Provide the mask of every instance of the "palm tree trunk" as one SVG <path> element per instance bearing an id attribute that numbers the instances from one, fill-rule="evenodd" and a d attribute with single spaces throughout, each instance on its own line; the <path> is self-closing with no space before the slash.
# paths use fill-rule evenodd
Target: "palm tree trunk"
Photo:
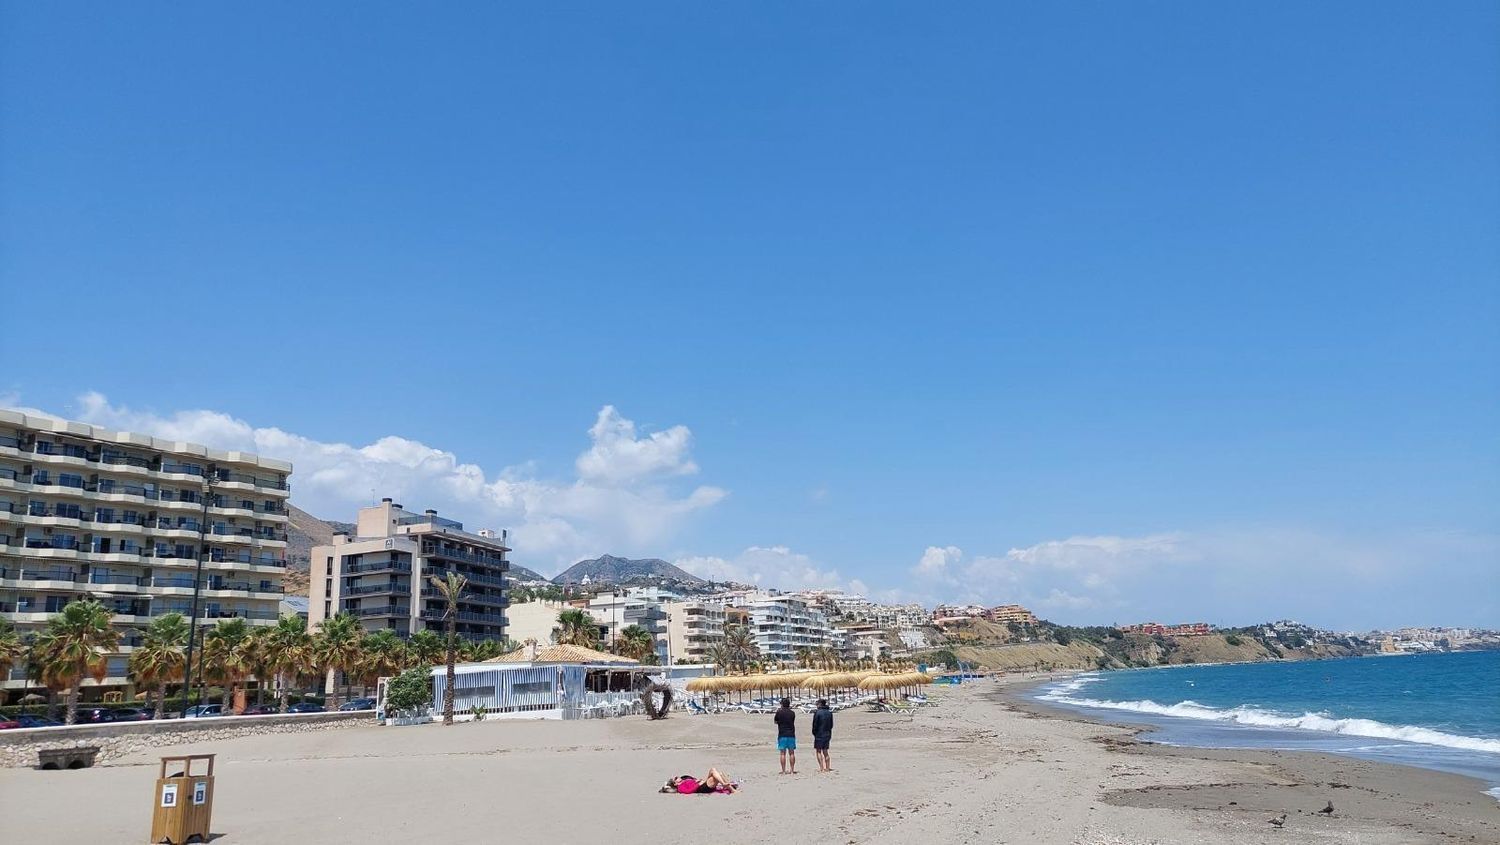
<path id="1" fill-rule="evenodd" d="M 279 693 L 279 708 L 278 712 L 285 713 L 289 705 L 290 689 L 287 679 L 284 672 L 277 672 L 276 676 Z"/>
<path id="2" fill-rule="evenodd" d="M 230 680 L 226 680 L 223 687 L 221 697 L 221 706 L 224 713 L 229 713 L 232 703 L 232 697 L 235 684 Z"/>
<path id="3" fill-rule="evenodd" d="M 443 701 L 443 725 L 453 725 L 455 670 L 455 659 L 456 621 L 451 607 L 446 627 L 447 633 L 446 668 L 446 682 Z"/>
<path id="4" fill-rule="evenodd" d="M 79 688 L 82 680 L 81 673 L 74 681 L 67 693 L 65 705 L 65 717 L 64 724 L 68 725 L 72 725 L 76 724 L 78 698 L 80 694 Z"/>
<path id="5" fill-rule="evenodd" d="M 156 698 L 153 716 L 154 720 L 162 720 L 164 713 L 165 699 L 167 684 L 166 680 L 161 680 L 158 684 L 156 692 Z"/>

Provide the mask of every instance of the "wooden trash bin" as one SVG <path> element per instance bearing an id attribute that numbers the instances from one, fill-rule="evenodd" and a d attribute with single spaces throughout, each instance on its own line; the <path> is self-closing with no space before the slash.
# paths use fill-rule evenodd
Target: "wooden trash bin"
<path id="1" fill-rule="evenodd" d="M 161 758 L 161 769 L 156 784 L 150 843 L 167 843 L 179 845 L 194 841 L 205 842 L 209 841 L 213 795 L 213 771 L 215 754 L 202 755 L 186 755 Z M 206 761 L 206 771 L 194 774 L 194 763 Z"/>

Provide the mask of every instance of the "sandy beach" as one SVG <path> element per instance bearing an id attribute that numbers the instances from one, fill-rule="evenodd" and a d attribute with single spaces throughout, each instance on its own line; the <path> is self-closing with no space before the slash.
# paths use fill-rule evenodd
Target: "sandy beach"
<path id="1" fill-rule="evenodd" d="M 762 715 L 674 716 L 661 723 L 638 718 L 561 722 L 495 721 L 451 727 L 365 728 L 244 739 L 170 750 L 219 754 L 214 827 L 220 845 L 301 841 L 389 843 L 442 840 L 574 843 L 867 843 L 956 842 L 1014 843 L 1500 843 L 1500 807 L 1471 779 L 1397 766 L 1312 754 L 1168 749 L 1137 742 L 1129 728 L 1090 723 L 1011 704 L 1004 683 L 985 682 L 939 693 L 939 703 L 909 716 L 848 711 L 837 714 L 833 774 L 817 773 L 805 715 L 798 718 L 804 749 L 796 777 L 777 774 L 771 717 Z M 81 771 L 0 770 L 0 810 L 7 842 L 143 843 L 149 833 L 155 754 Z M 743 783 L 739 795 L 686 797 L 656 793 L 666 776 L 705 771 L 715 765 Z M 1275 830 L 1266 820 L 1286 811 L 1285 828 Z M 1332 818 L 1314 814 L 1330 799 L 1337 809 Z"/>

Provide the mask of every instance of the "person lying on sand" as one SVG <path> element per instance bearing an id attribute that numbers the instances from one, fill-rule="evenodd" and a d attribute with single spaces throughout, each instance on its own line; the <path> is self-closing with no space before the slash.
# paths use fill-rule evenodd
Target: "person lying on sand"
<path id="1" fill-rule="evenodd" d="M 732 794 L 738 791 L 738 785 L 731 781 L 716 768 L 710 768 L 707 775 L 701 780 L 688 775 L 683 775 L 669 779 L 659 791 L 663 793 L 676 793 L 685 795 L 702 794 Z"/>

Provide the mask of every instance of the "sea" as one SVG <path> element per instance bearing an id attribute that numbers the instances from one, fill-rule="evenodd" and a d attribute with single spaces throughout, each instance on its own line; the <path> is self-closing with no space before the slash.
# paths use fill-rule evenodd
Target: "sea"
<path id="1" fill-rule="evenodd" d="M 1303 750 L 1349 755 L 1472 776 L 1486 782 L 1489 794 L 1500 800 L 1500 651 L 1474 651 L 1286 662 L 1176 666 L 1086 673 L 1037 687 L 1031 694 L 1039 702 L 1101 718 L 1146 726 L 1145 740 L 1171 745 L 1224 748 Z"/>

